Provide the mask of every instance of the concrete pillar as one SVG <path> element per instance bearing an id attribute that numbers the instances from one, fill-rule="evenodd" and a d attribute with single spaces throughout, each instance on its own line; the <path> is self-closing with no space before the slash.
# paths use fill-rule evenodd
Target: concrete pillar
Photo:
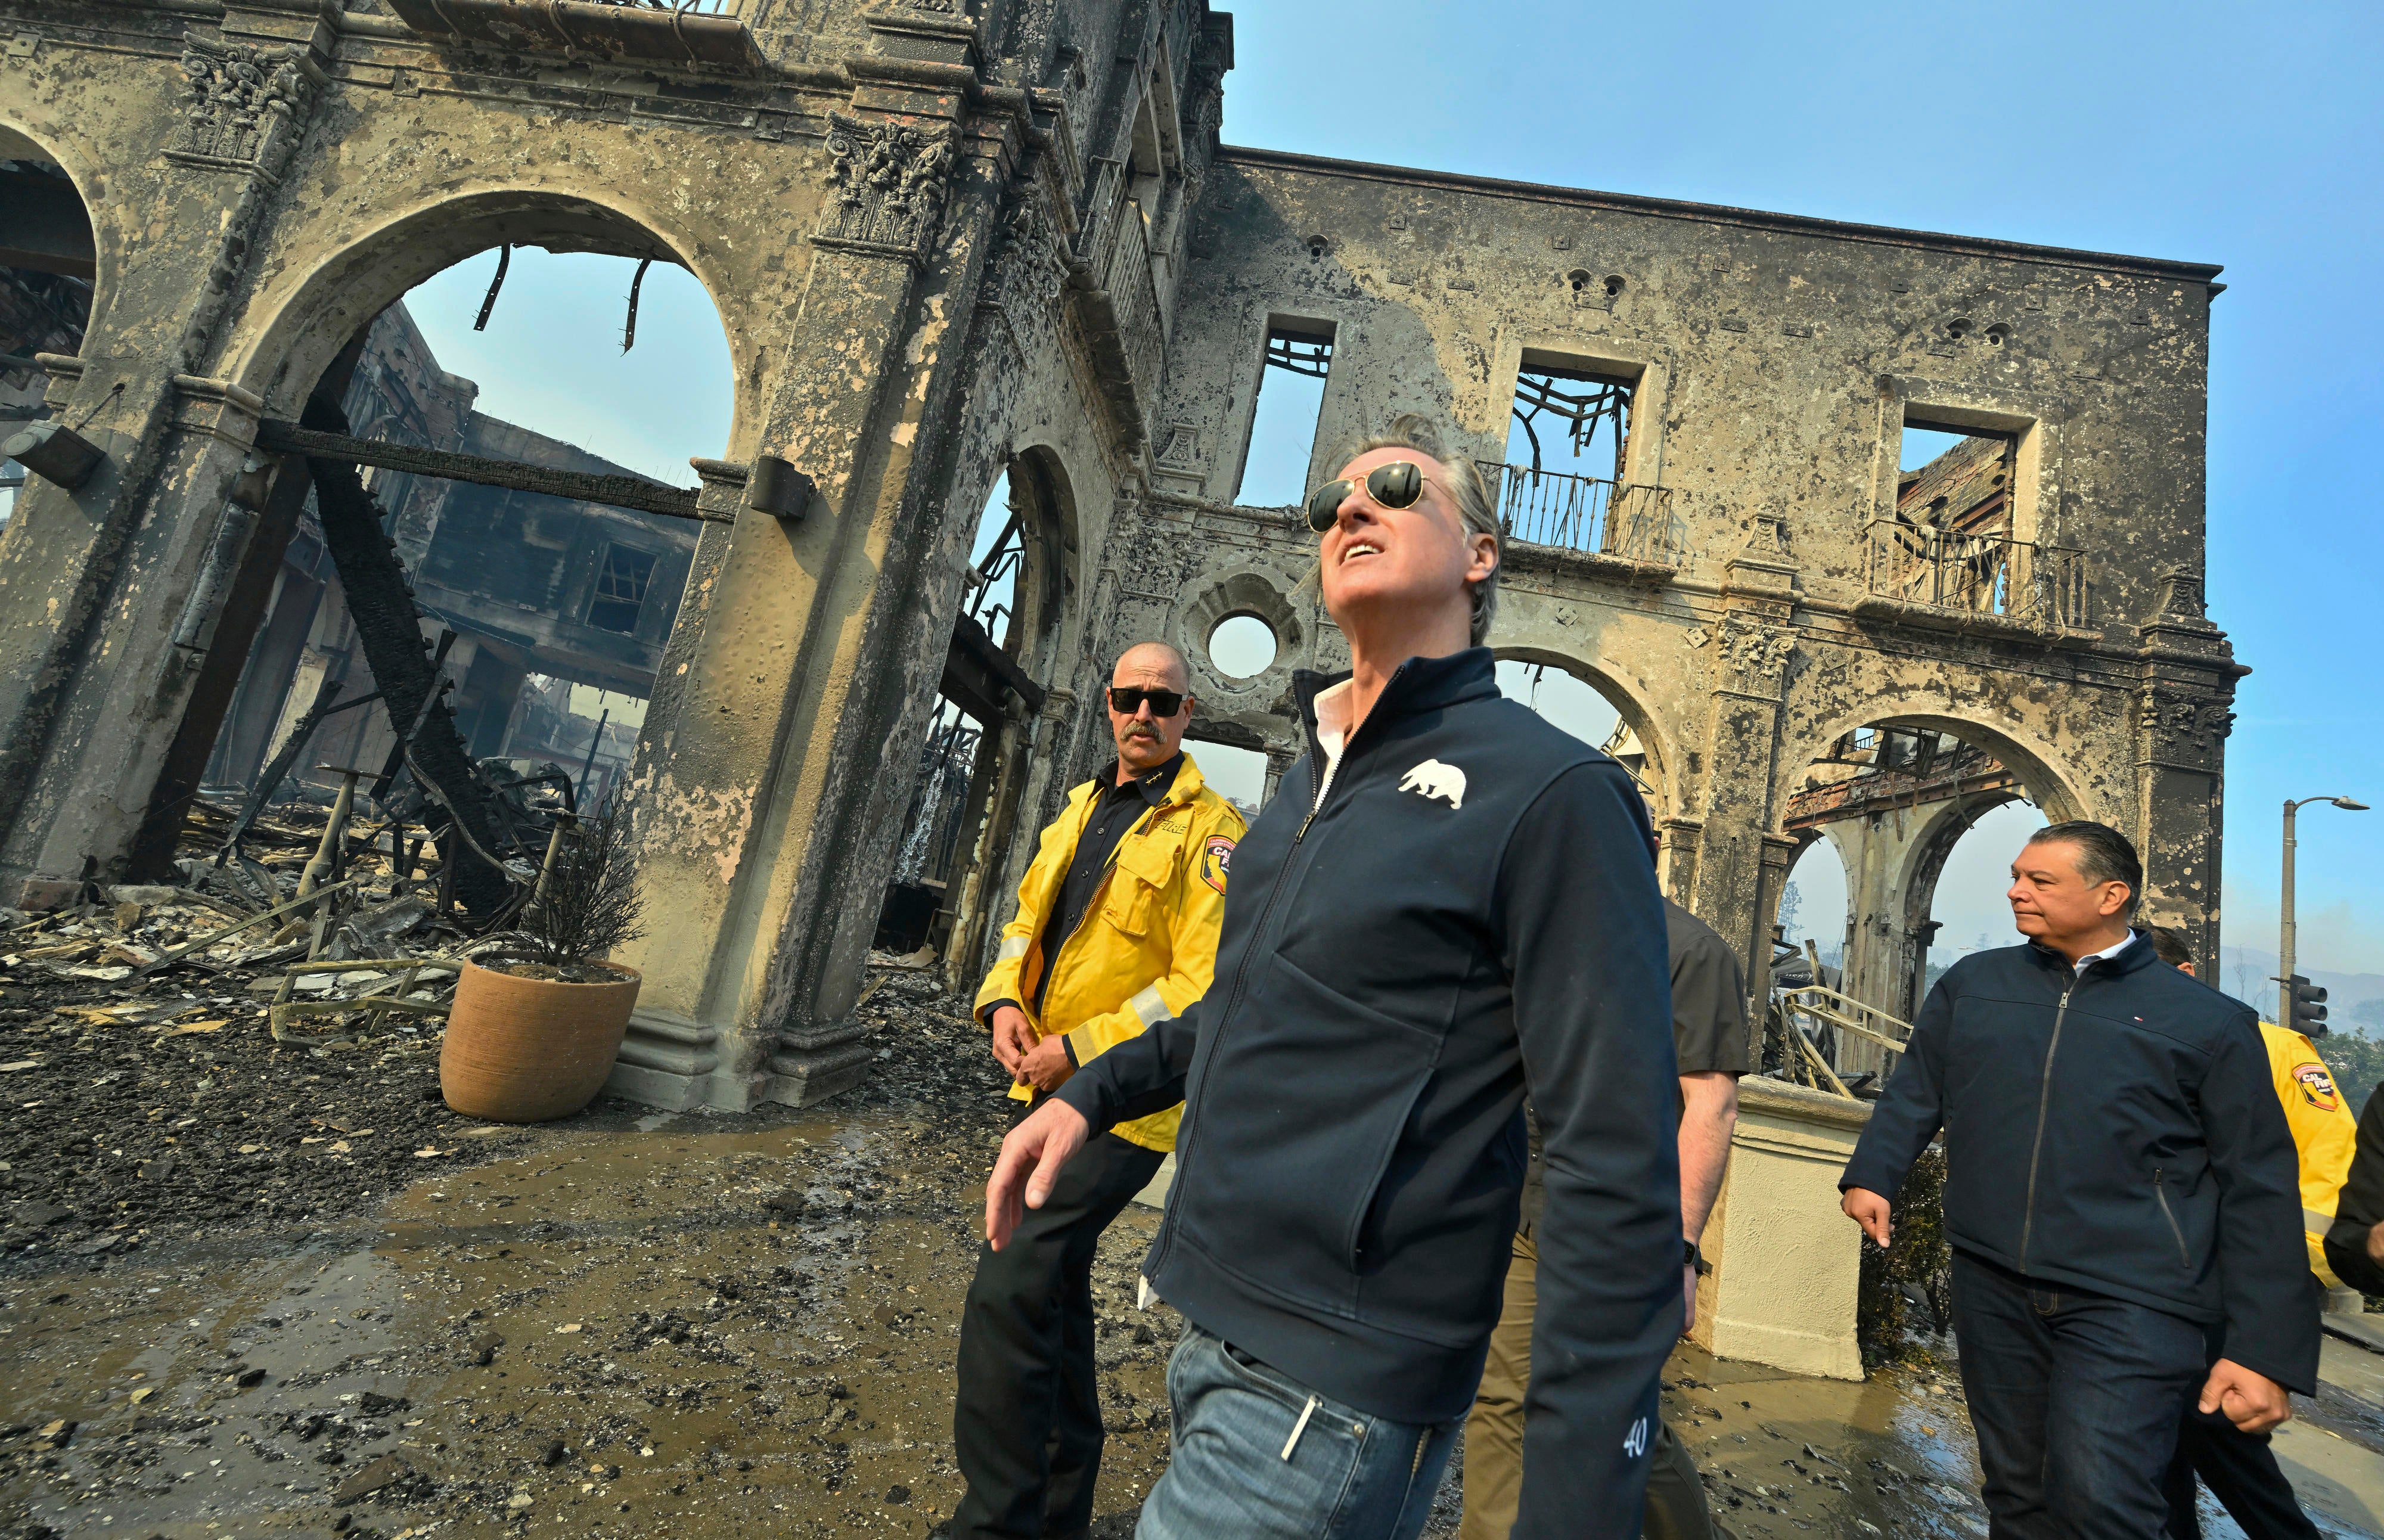
<path id="1" fill-rule="evenodd" d="M 739 506 L 734 529 L 706 527 L 630 774 L 647 936 L 622 955 L 646 980 L 612 1087 L 664 1106 L 816 1100 L 859 1080 L 869 1057 L 851 1015 L 911 778 L 887 767 L 911 764 L 951 627 L 958 578 L 933 567 L 966 383 L 964 329 L 986 236 L 1018 144 L 1008 119 L 964 125 L 962 94 L 906 81 L 962 74 L 920 64 L 974 66 L 974 21 L 869 12 L 882 53 L 908 52 L 899 69 L 851 60 L 864 82 L 833 123 L 829 176 L 842 179 L 825 201 L 798 314 L 790 317 L 760 442 L 814 478 L 818 492 L 805 515 L 784 522 Z M 734 506 L 734 468 L 701 466 L 714 504 Z M 872 154 L 892 155 L 905 169 L 899 191 L 866 175 Z"/>
<path id="2" fill-rule="evenodd" d="M 1864 1374 L 1856 1334 L 1861 1232 L 1839 1210 L 1838 1178 L 1869 1117 L 1871 1105 L 1775 1080 L 1749 1075 L 1740 1081 L 1739 1116 L 1725 1180 L 1700 1246 L 1714 1270 L 1700 1281 L 1694 1341 L 1718 1357 L 1758 1363 L 1802 1374 L 1858 1381 Z"/>
<path id="3" fill-rule="evenodd" d="M 1769 928 L 1794 842 L 1772 834 L 1777 823 L 1773 802 L 1786 673 L 1797 639 L 1790 621 L 1795 566 L 1782 549 L 1776 528 L 1758 522 L 1756 540 L 1725 564 L 1724 612 L 1702 650 L 1709 656 L 1709 706 L 1701 776 L 1682 776 L 1682 812 L 1666 822 L 1665 838 L 1675 845 L 1667 875 L 1671 890 L 1737 950 L 1753 995 L 1768 988 Z M 1684 863 L 1680 857 L 1694 830 L 1694 844 Z"/>
<path id="4" fill-rule="evenodd" d="M 125 878 L 137 834 L 170 772 L 193 781 L 214 739 L 193 744 L 183 721 L 219 631 L 231 658 L 205 699 L 218 716 L 253 635 L 267 586 L 242 579 L 255 515 L 230 505 L 263 404 L 255 394 L 206 374 L 284 169 L 315 113 L 333 38 L 321 16 L 231 10 L 223 15 L 217 42 L 185 42 L 188 106 L 166 143 L 136 171 L 111 176 L 92 213 L 104 284 L 80 358 L 49 360 L 51 404 L 107 458 L 81 488 L 29 485 L 0 550 L 0 900 L 41 905 L 69 894 L 88 857 L 103 878 Z M 263 81 L 264 112 L 226 86 L 230 61 Z M 236 590 L 247 596 L 224 627 Z"/>
<path id="5" fill-rule="evenodd" d="M 2234 681 L 2250 670 L 2235 663 L 2225 635 L 2204 616 L 2201 574 L 2180 570 L 2167 577 L 2158 612 L 2142 627 L 2144 662 L 2136 727 L 2138 826 L 2127 830 L 2146 860 L 2145 917 L 2182 928 L 2197 958 L 2218 957 L 2224 743 L 2231 730 Z"/>

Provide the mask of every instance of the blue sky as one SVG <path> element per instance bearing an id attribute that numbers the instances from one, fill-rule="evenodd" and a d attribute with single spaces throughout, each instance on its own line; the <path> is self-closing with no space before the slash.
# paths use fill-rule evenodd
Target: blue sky
<path id="1" fill-rule="evenodd" d="M 2384 651 L 2384 608 L 2369 591 L 2384 558 L 2371 466 L 2384 405 L 2378 278 L 2384 106 L 2370 71 L 2384 44 L 2384 6 L 1608 6 L 1275 2 L 1235 8 L 1237 68 L 1226 80 L 1225 138 L 1240 144 L 2057 245 L 2224 263 L 2229 290 L 2214 306 L 2208 579 L 2211 612 L 2247 664 L 2229 754 L 2226 920 L 2230 942 L 2274 947 L 2280 799 L 2336 791 L 2384 805 L 2384 714 L 2365 677 Z M 687 485 L 686 455 L 718 453 L 726 433 L 728 367 L 716 317 L 691 277 L 659 265 L 647 276 L 636 352 L 617 353 L 627 264 L 522 252 L 487 334 L 467 329 L 495 258 L 484 254 L 417 290 L 414 309 L 446 367 L 480 381 L 483 409 L 576 441 L 634 468 Z M 2330 970 L 2384 972 L 2384 813 L 2306 813 L 2300 855 L 2303 958 Z M 1974 850 L 1967 839 L 1940 887 L 1946 936 L 1966 944 L 1999 925 L 2001 851 Z"/>
<path id="2" fill-rule="evenodd" d="M 2208 576 L 2211 612 L 2254 673 L 2241 685 L 2229 761 L 2226 928 L 2229 940 L 2274 949 L 2281 798 L 2339 791 L 2384 806 L 2384 710 L 2364 677 L 2384 649 L 2384 609 L 2371 590 L 2384 561 L 2372 466 L 2384 404 L 2377 284 L 2384 105 L 2371 70 L 2384 42 L 2384 6 L 2011 4 L 1989 9 L 1907 5 L 1586 6 L 1577 5 L 1277 4 L 1235 8 L 1237 68 L 1226 78 L 1225 139 L 1239 144 L 2049 244 L 2223 263 L 2230 288 L 2214 306 Z M 2384 972 L 2384 814 L 2306 810 L 2299 855 L 2302 957 L 2328 969 Z M 1984 833 L 1965 839 L 1939 888 L 1949 940 L 2004 925 L 1997 873 L 2009 852 L 1975 850 Z"/>

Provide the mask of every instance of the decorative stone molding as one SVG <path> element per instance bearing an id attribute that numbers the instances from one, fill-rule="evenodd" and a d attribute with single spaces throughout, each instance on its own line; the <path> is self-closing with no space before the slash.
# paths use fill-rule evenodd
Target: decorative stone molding
<path id="1" fill-rule="evenodd" d="M 995 289 L 1000 304 L 1044 304 L 1058 297 L 1067 273 L 1063 237 L 1037 196 L 1030 193 L 1020 197 L 1002 220 L 996 257 Z"/>
<path id="2" fill-rule="evenodd" d="M 922 265 L 943 206 L 956 154 L 957 130 L 949 121 L 928 126 L 888 119 L 864 120 L 838 112 L 831 114 L 829 182 L 835 192 L 823 210 L 820 229 L 812 238 L 814 245 Z"/>
<path id="3" fill-rule="evenodd" d="M 204 168 L 255 173 L 275 183 L 293 149 L 304 119 L 311 110 L 326 80 L 303 47 L 213 42 L 188 31 L 180 62 L 185 78 L 184 121 L 175 144 L 165 153 L 169 161 Z"/>
<path id="4" fill-rule="evenodd" d="M 1743 682 L 1751 686 L 1775 687 L 1795 647 L 1795 634 L 1793 629 L 1755 620 L 1735 612 L 1724 617 L 1720 640 L 1720 655 Z"/>
<path id="5" fill-rule="evenodd" d="M 2235 714 L 2227 701 L 2197 695 L 2188 696 L 2148 691 L 2139 701 L 2139 727 L 2154 760 L 2195 767 L 2216 767 L 2221 758 L 2225 740 L 2230 736 Z"/>

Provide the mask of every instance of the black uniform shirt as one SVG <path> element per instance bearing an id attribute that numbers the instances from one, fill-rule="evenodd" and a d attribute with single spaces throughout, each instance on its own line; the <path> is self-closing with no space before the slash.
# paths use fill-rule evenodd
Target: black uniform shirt
<path id="1" fill-rule="evenodd" d="M 1093 812 L 1080 835 L 1068 869 L 1045 924 L 1040 941 L 1043 967 L 1035 990 L 1035 1006 L 1039 1014 L 1059 950 L 1077 928 L 1098 890 L 1118 844 L 1144 813 L 1162 804 L 1185 759 L 1181 752 L 1136 780 L 1119 780 L 1122 766 L 1115 762 L 1097 777 L 1106 788 L 1096 795 Z"/>

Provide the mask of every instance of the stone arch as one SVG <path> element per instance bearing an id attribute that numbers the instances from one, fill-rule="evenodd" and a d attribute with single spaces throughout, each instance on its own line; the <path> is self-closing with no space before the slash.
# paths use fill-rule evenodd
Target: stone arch
<path id="1" fill-rule="evenodd" d="M 1051 685 L 1069 616 L 1067 599 L 1078 587 L 1074 569 L 1080 548 L 1078 513 L 1072 482 L 1062 459 L 1050 445 L 1035 443 L 1013 450 L 1008 466 L 1011 506 L 1020 514 L 1024 557 L 1016 589 L 1016 655 L 1028 675 L 1048 687 Z"/>
<path id="2" fill-rule="evenodd" d="M 1782 745 L 1771 804 L 1773 827 L 1777 830 L 1799 779 L 1830 744 L 1858 728 L 1903 725 L 1947 733 L 1988 751 L 2019 777 L 2030 800 L 2043 808 L 2049 820 L 2092 818 L 2125 826 L 2117 810 L 2100 806 L 2080 791 L 2079 777 L 2067 766 L 2067 757 L 2018 723 L 1983 720 L 1978 714 L 1944 710 L 1942 702 L 1902 701 L 1889 696 L 1836 714 L 1810 731 Z"/>
<path id="3" fill-rule="evenodd" d="M 982 725 L 962 819 L 975 832 L 966 848 L 966 869 L 954 872 L 958 892 L 949 891 L 950 926 L 942 946 L 949 975 L 959 987 L 969 969 L 981 965 L 1027 859 L 1037 846 L 1026 826 L 1041 805 L 1037 790 L 1052 774 L 1041 723 L 1020 714 Z M 1010 450 L 1005 460 L 1009 513 L 1017 519 L 1021 560 L 1013 580 L 1012 614 L 1003 634 L 993 637 L 1032 680 L 1048 689 L 1067 682 L 1055 676 L 1069 652 L 1062 648 L 1070 628 L 1068 596 L 1075 588 L 1079 514 L 1072 478 L 1056 446 L 1037 441 Z M 993 510 L 988 503 L 977 528 Z"/>
<path id="4" fill-rule="evenodd" d="M 1593 688 L 1613 706 L 1620 717 L 1637 736 L 1646 751 L 1654 774 L 1648 778 L 1657 795 L 1658 820 L 1680 814 L 1679 766 L 1682 763 L 1675 735 L 1650 704 L 1655 693 L 1612 661 L 1602 657 L 1594 661 L 1545 646 L 1493 646 L 1496 659 L 1555 667 Z"/>
<path id="5" fill-rule="evenodd" d="M 41 131 L 11 117 L 0 116 L 0 160 L 31 160 L 56 166 L 72 187 L 90 227 L 94 255 L 89 308 L 84 319 L 84 348 L 88 348 L 90 337 L 106 324 L 108 303 L 116 290 L 123 258 L 99 215 L 91 190 L 106 185 L 103 173 L 81 155 L 82 145 L 66 137 Z"/>
<path id="6" fill-rule="evenodd" d="M 378 223 L 288 279 L 271 283 L 249 303 L 249 320 L 232 339 L 220 373 L 264 398 L 267 415 L 295 419 L 308 393 L 341 349 L 388 307 L 432 275 L 499 245 L 535 246 L 555 253 L 595 253 L 668 263 L 691 271 L 711 298 L 728 343 L 735 384 L 728 445 L 739 444 L 753 430 L 752 387 L 759 371 L 748 352 L 749 329 L 722 305 L 722 296 L 735 292 L 726 274 L 707 259 L 701 242 L 672 229 L 671 222 L 622 198 L 604 200 L 546 189 L 494 188 L 424 199 Z"/>
<path id="7" fill-rule="evenodd" d="M 1844 987 L 1848 995 L 1906 1021 L 1914 1019 L 1921 1003 L 1937 883 L 1955 847 L 1984 812 L 2024 798 L 2045 809 L 2050 817 L 2094 816 L 2094 811 L 2050 748 L 2008 723 L 1982 721 L 1973 714 L 1909 709 L 1914 702 L 1874 702 L 1869 707 L 1848 712 L 1783 754 L 1774 816 L 1784 829 L 1798 785 L 1832 743 L 1858 728 L 1901 727 L 1945 734 L 1991 755 L 2018 780 L 2018 786 L 1951 784 L 1950 794 L 1911 803 L 1870 804 L 1869 812 L 1847 812 L 1829 822 L 1846 868 L 1848 917 Z M 1893 1054 L 1865 1042 L 1851 1038 L 1837 1045 L 1836 1066 L 1843 1074 L 1889 1071 Z M 1825 831 L 1810 826 L 1787 831 L 1786 837 L 1801 845 Z"/>

